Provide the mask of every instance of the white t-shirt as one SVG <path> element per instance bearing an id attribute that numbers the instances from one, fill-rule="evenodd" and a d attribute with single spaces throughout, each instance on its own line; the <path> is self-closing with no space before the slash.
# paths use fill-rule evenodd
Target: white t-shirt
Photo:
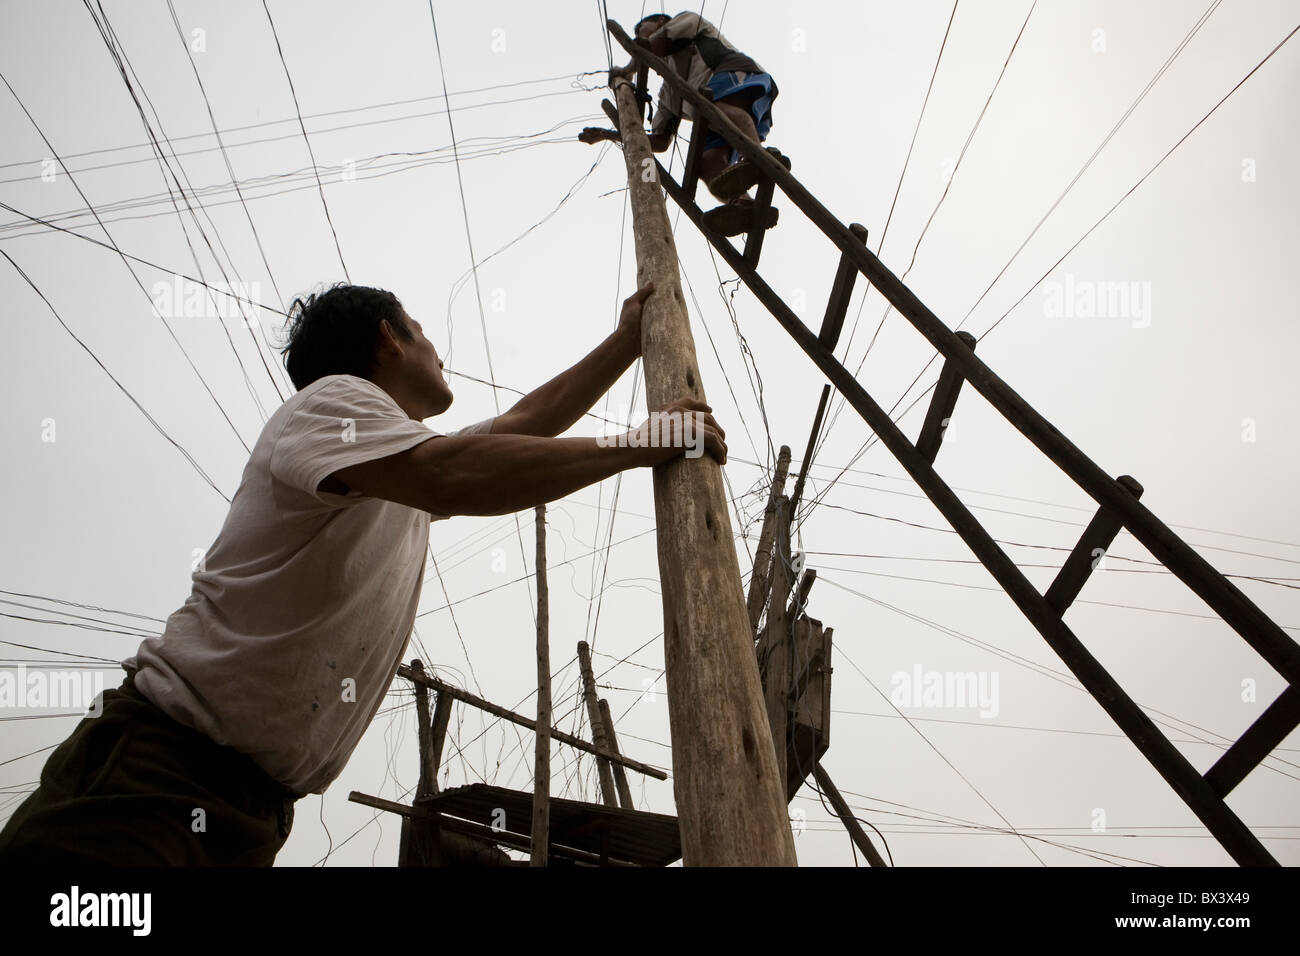
<path id="1" fill-rule="evenodd" d="M 443 517 L 352 491 L 345 495 L 317 491 L 320 481 L 341 468 L 405 451 L 440 433 L 411 418 L 377 385 L 353 375 L 328 375 L 289 398 L 269 419 L 254 447 L 222 529 L 193 576 L 192 594 L 168 619 L 162 636 L 146 639 L 122 667 L 135 673 L 135 687 L 174 719 L 248 755 L 272 777 L 298 794 L 321 793 L 340 773 L 390 687 L 412 630 L 423 579 L 430 521 Z M 492 418 L 454 433 L 489 433 Z"/>
<path id="2" fill-rule="evenodd" d="M 718 72 L 762 73 L 767 72 L 752 59 L 737 49 L 709 22 L 696 13 L 684 12 L 673 17 L 662 25 L 651 37 L 663 37 L 668 43 L 668 51 L 664 59 L 679 77 L 683 78 L 692 89 L 700 89 Z M 666 133 L 676 117 L 688 120 L 694 120 L 694 106 L 665 81 L 661 86 L 650 132 L 656 134 Z"/>

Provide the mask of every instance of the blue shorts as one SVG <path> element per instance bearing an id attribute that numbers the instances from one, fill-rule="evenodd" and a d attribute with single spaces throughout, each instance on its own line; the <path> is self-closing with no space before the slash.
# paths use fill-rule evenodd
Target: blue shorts
<path id="1" fill-rule="evenodd" d="M 760 92 L 753 102 L 751 108 L 760 142 L 765 140 L 772 125 L 771 106 L 777 94 L 776 85 L 769 73 L 720 72 L 713 75 L 707 84 L 715 102 L 745 90 L 755 89 Z M 705 150 L 715 148 L 729 148 L 727 141 L 717 132 L 710 130 L 703 144 Z M 728 161 L 735 162 L 739 155 L 733 148 Z"/>

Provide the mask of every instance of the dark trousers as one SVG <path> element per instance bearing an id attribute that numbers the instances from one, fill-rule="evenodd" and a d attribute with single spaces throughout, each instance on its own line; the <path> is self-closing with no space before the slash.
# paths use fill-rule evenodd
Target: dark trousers
<path id="1" fill-rule="evenodd" d="M 296 795 L 281 786 L 245 755 L 173 720 L 135 689 L 130 674 L 120 687 L 104 691 L 102 714 L 83 719 L 65 742 L 55 749 L 42 770 L 38 789 L 20 805 L 0 834 L 0 866 L 270 866 L 289 835 Z"/>

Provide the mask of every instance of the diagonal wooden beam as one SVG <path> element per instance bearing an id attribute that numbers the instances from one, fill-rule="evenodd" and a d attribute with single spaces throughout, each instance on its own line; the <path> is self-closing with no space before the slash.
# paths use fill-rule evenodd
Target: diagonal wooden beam
<path id="1" fill-rule="evenodd" d="M 398 675 L 414 682 L 421 682 L 453 698 L 476 707 L 500 718 L 535 731 L 537 723 L 532 719 L 508 710 L 461 689 L 448 684 L 430 675 L 420 675 L 403 665 L 398 668 Z M 552 738 L 582 751 L 600 756 L 655 779 L 666 780 L 668 776 L 664 771 L 636 760 L 602 750 L 587 742 L 553 727 L 551 731 Z"/>

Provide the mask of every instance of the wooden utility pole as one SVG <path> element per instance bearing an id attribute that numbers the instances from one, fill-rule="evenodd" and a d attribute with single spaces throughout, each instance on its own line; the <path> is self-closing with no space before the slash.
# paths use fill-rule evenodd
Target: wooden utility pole
<path id="1" fill-rule="evenodd" d="M 783 444 L 779 452 L 776 469 L 760 535 L 758 547 L 754 555 L 754 562 L 747 600 L 747 610 L 749 615 L 751 631 L 756 631 L 771 583 L 771 555 L 775 532 L 775 521 L 777 502 L 783 493 L 791 457 L 791 449 Z"/>
<path id="2" fill-rule="evenodd" d="M 432 717 L 430 717 L 428 684 L 416 680 L 415 687 L 417 728 L 420 767 L 415 799 L 419 800 L 438 792 L 437 778 L 449 720 L 452 700 L 447 694 L 439 692 Z M 465 848 L 465 844 L 457 838 L 441 831 L 436 815 L 432 820 L 403 818 L 399 846 L 399 866 L 440 866 L 444 844 L 455 843 L 453 850 Z M 409 672 L 423 678 L 425 673 L 422 661 L 412 660 Z"/>
<path id="3" fill-rule="evenodd" d="M 815 778 L 821 790 L 831 802 L 836 812 L 841 818 L 854 842 L 867 858 L 871 867 L 884 867 L 888 865 L 876 849 L 859 823 L 851 808 L 820 763 L 814 765 Z"/>
<path id="4" fill-rule="evenodd" d="M 440 836 L 436 828 L 429 826 L 427 821 L 417 821 L 403 817 L 401 825 L 399 844 L 399 866 L 429 865 L 438 862 L 439 855 L 437 843 Z M 415 684 L 417 730 L 420 764 L 420 769 L 416 792 L 416 800 L 436 792 L 436 768 L 432 742 L 428 690 L 424 685 Z M 412 660 L 411 669 L 423 673 L 422 660 Z"/>
<path id="5" fill-rule="evenodd" d="M 535 774 L 530 865 L 534 867 L 548 866 L 551 700 L 549 649 L 549 610 L 546 557 L 545 505 L 538 505 L 535 510 L 537 593 L 538 606 L 537 621 L 537 657 L 538 697 L 536 727 Z"/>
<path id="6" fill-rule="evenodd" d="M 612 767 L 620 804 L 623 809 L 634 809 L 634 803 L 630 790 L 625 768 L 621 763 L 614 763 Z M 619 754 L 619 748 L 609 705 L 606 699 L 600 698 L 598 704 L 609 748 L 615 754 Z"/>
<path id="7" fill-rule="evenodd" d="M 433 752 L 432 724 L 429 711 L 428 688 L 417 683 L 414 687 L 416 697 L 417 733 L 420 761 L 420 771 L 416 794 L 419 797 L 427 796 L 437 791 L 436 777 L 437 771 L 436 758 Z M 423 672 L 422 660 L 412 660 L 412 670 Z"/>
<path id="8" fill-rule="evenodd" d="M 778 495 L 773 525 L 774 533 L 765 645 L 765 703 L 784 793 L 787 774 L 788 696 L 792 680 L 790 628 L 786 602 L 793 584 L 790 549 L 790 499 L 784 495 Z"/>
<path id="9" fill-rule="evenodd" d="M 583 686 L 584 701 L 592 729 L 592 739 L 596 746 L 603 750 L 610 750 L 609 744 L 597 696 L 589 648 L 585 641 L 580 641 L 577 647 Z M 609 760 L 597 756 L 597 766 L 603 803 L 609 806 L 618 806 L 614 780 Z"/>
<path id="10" fill-rule="evenodd" d="M 709 455 L 691 459 L 680 457 L 653 470 L 659 563 L 664 610 L 665 656 L 675 789 L 684 865 L 796 865 L 795 849 L 762 692 L 720 467 Z M 680 282 L 678 259 L 662 190 L 631 82 L 620 77 L 613 82 L 628 178 L 638 265 L 638 287 L 653 282 L 657 291 L 644 303 L 642 343 L 648 409 L 655 411 L 684 396 L 706 400 Z"/>

